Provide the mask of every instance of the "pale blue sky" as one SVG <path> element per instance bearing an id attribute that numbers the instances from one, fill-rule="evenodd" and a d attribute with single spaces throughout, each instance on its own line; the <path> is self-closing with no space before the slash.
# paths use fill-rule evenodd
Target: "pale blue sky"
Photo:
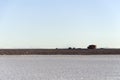
<path id="1" fill-rule="evenodd" d="M 70 46 L 73 47 L 77 47 L 84 48 L 88 46 L 90 44 L 95 44 L 99 47 L 111 48 L 112 47 L 116 48 L 120 48 L 120 0 L 1 0 L 0 3 L 0 48 L 54 48 L 58 47 L 59 48 L 65 48 Z"/>

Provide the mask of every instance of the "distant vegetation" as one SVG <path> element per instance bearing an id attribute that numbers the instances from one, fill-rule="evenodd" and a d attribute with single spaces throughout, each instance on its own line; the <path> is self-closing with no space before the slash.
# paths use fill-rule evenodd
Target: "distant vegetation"
<path id="1" fill-rule="evenodd" d="M 95 45 L 90 45 L 86 48 L 89 49 L 96 49 L 98 47 Z M 74 49 L 80 49 L 82 48 L 77 48 L 73 47 L 72 49 L 72 47 L 68 47 L 69 50 Z"/>
<path id="2" fill-rule="evenodd" d="M 96 45 L 90 45 L 86 48 L 91 49 L 96 49 Z"/>
<path id="3" fill-rule="evenodd" d="M 69 47 L 68 49 L 77 49 L 75 47 L 71 48 L 73 47 Z"/>

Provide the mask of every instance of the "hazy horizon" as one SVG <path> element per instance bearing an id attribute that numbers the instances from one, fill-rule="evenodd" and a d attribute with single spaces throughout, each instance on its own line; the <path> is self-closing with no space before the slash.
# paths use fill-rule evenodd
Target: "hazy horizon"
<path id="1" fill-rule="evenodd" d="M 120 9 L 120 1 L 118 0 L 3 0 L 5 1 L 0 1 L 0 48 L 64 48 L 71 47 L 86 48 L 88 45 L 93 44 L 97 45 L 98 48 L 120 48 Z"/>

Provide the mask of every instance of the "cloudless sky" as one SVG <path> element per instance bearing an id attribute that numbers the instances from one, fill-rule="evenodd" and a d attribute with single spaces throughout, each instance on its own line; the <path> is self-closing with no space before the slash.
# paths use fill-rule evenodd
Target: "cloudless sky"
<path id="1" fill-rule="evenodd" d="M 95 44 L 99 47 L 108 48 L 120 48 L 120 0 L 0 0 L 0 48 L 57 48 L 65 48 L 70 46 L 73 47 L 77 47 L 84 48 L 88 46 L 90 44 Z"/>

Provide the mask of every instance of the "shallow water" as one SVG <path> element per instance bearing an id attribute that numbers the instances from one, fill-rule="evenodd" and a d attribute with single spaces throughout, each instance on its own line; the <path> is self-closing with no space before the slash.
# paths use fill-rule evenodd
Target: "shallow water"
<path id="1" fill-rule="evenodd" d="M 0 80 L 120 80 L 120 55 L 86 55 L 88 56 L 82 55 L 35 55 L 33 56 L 29 55 L 25 55 L 23 56 L 0 56 Z"/>

